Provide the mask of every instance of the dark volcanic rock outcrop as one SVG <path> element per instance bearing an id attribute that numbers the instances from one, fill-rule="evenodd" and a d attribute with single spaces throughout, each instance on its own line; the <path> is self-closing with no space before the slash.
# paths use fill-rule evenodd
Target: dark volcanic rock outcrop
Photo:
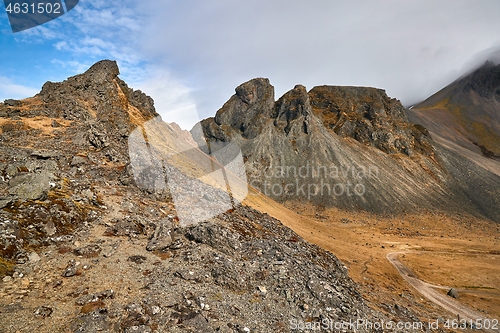
<path id="1" fill-rule="evenodd" d="M 107 156 L 113 160 L 123 162 L 128 161 L 126 139 L 129 133 L 139 125 L 158 116 L 154 108 L 153 100 L 139 90 L 134 90 L 128 87 L 118 76 L 119 70 L 115 61 L 104 60 L 95 64 L 85 73 L 71 77 L 64 81 L 57 83 L 49 82 L 45 83 L 40 93 L 33 97 L 16 103 L 0 104 L 0 108 L 7 116 L 8 121 L 3 121 L 0 125 L 0 139 L 4 142 L 12 141 L 21 144 L 24 138 L 19 136 L 17 132 L 29 133 L 23 146 L 31 146 L 33 141 L 32 137 L 37 135 L 41 140 L 33 144 L 35 150 L 39 146 L 42 151 L 54 149 L 54 154 L 66 148 L 76 155 L 80 150 L 84 150 L 91 146 L 102 155 Z M 62 145 L 60 140 L 69 140 L 70 145 Z M 17 114 L 18 119 L 8 115 Z M 57 159 L 57 155 L 50 158 Z"/>
<path id="2" fill-rule="evenodd" d="M 272 104 L 274 89 L 266 79 L 254 79 L 236 88 L 236 94 L 219 110 L 214 118 L 206 119 L 192 129 L 193 137 L 201 144 L 205 138 L 211 144 L 219 142 L 235 142 L 241 147 L 250 184 L 263 193 L 281 202 L 300 202 L 305 200 L 319 205 L 383 213 L 395 213 L 408 211 L 437 209 L 485 216 L 500 221 L 500 195 L 499 191 L 500 177 L 483 169 L 475 171 L 465 179 L 455 179 L 461 172 L 454 163 L 455 157 L 439 153 L 427 130 L 422 126 L 410 123 L 406 116 L 406 110 L 399 101 L 388 97 L 383 90 L 372 88 L 323 86 L 315 87 L 308 92 L 304 86 L 298 85 Z M 488 189 L 488 194 L 477 197 L 469 188 L 479 185 Z"/>
<path id="3" fill-rule="evenodd" d="M 259 78 L 247 82 L 236 88 L 236 94 L 219 110 L 214 118 L 209 118 L 203 121 L 203 132 L 209 142 L 230 140 L 233 136 L 252 139 L 261 134 L 266 124 L 271 121 L 277 130 L 289 136 L 299 136 L 303 133 L 307 134 L 314 114 L 328 130 L 343 137 L 350 137 L 363 144 L 373 146 L 387 153 L 402 153 L 410 156 L 416 153 L 432 155 L 433 150 L 424 128 L 409 123 L 404 108 L 398 100 L 389 98 L 382 89 L 355 87 L 319 86 L 308 92 L 304 86 L 298 85 L 274 103 L 274 88 L 267 79 Z"/>

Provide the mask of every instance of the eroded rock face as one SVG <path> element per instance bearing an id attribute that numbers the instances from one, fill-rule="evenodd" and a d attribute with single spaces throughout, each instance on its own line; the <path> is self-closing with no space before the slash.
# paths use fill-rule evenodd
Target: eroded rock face
<path id="1" fill-rule="evenodd" d="M 276 102 L 275 108 L 273 114 L 274 119 L 273 123 L 276 129 L 284 132 L 288 135 L 295 135 L 308 134 L 308 118 L 310 117 L 312 109 L 311 110 L 310 100 L 305 87 L 301 85 L 296 85 L 294 89 L 288 92 Z"/>
<path id="2" fill-rule="evenodd" d="M 389 154 L 401 153 L 410 156 L 419 153 L 426 155 L 432 155 L 433 150 L 430 139 L 422 129 L 409 123 L 404 108 L 398 100 L 389 98 L 383 90 L 373 88 L 353 87 L 320 86 L 312 89 L 309 94 L 313 111 L 323 122 L 324 126 L 332 132 L 344 137 L 351 137 L 363 144 L 375 147 Z"/>
<path id="3" fill-rule="evenodd" d="M 240 146 L 246 162 L 246 170 L 251 184 L 262 192 L 282 202 L 290 200 L 307 200 L 322 205 L 382 211 L 395 210 L 394 200 L 414 202 L 434 200 L 425 193 L 420 193 L 420 198 L 401 198 L 399 193 L 416 193 L 407 186 L 415 187 L 414 181 L 406 181 L 405 167 L 398 163 L 388 155 L 410 156 L 420 162 L 407 161 L 427 181 L 440 172 L 438 164 L 433 160 L 434 150 L 425 129 L 408 123 L 404 108 L 399 101 L 389 98 L 384 91 L 373 88 L 323 86 L 314 88 L 308 92 L 304 86 L 298 85 L 286 93 L 276 103 L 272 99 L 275 91 L 266 79 L 254 79 L 243 84 L 236 89 L 236 93 L 217 113 L 216 117 L 203 120 L 200 125 L 191 131 L 196 140 L 201 141 L 203 133 L 208 142 L 235 142 Z M 356 187 L 362 195 L 348 194 L 348 186 Z M 398 192 L 397 187 L 408 189 Z M 425 183 L 416 185 L 424 189 Z M 339 184 L 345 187 L 333 189 Z M 306 170 L 299 175 L 301 169 Z M 309 186 L 314 190 L 311 194 Z"/>

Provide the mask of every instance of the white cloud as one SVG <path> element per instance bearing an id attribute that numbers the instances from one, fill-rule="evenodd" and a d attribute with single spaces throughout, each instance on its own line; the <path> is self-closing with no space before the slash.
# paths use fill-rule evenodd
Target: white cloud
<path id="1" fill-rule="evenodd" d="M 59 22 L 53 21 L 50 23 L 50 27 L 43 25 L 22 31 L 16 34 L 16 40 L 22 42 L 34 43 L 41 44 L 47 40 L 50 40 L 60 38 L 64 36 L 58 29 L 60 26 Z"/>
<path id="2" fill-rule="evenodd" d="M 176 122 L 182 129 L 190 130 L 195 124 L 201 120 L 197 110 L 196 105 L 192 97 L 192 90 L 172 75 L 169 71 L 164 68 L 152 67 L 148 67 L 142 74 L 138 81 L 131 81 L 127 83 L 135 89 L 139 89 L 154 98 L 156 111 L 161 115 L 163 120 L 167 122 Z"/>
<path id="3" fill-rule="evenodd" d="M 89 69 L 92 64 L 93 63 L 86 63 L 74 60 L 64 61 L 58 59 L 54 59 L 50 61 L 52 62 L 50 63 L 56 64 L 61 67 L 65 69 L 70 69 L 73 75 L 84 73 L 87 69 Z"/>
<path id="4" fill-rule="evenodd" d="M 498 41 L 500 2 L 486 0 L 474 2 L 459 0 L 436 1 L 426 0 L 412 2 L 396 0 L 374 1 L 342 1 L 320 0 L 313 1 L 281 0 L 270 1 L 258 0 L 243 2 L 224 0 L 216 0 L 208 2 L 149 2 L 142 5 L 145 11 L 150 11 L 152 16 L 144 27 L 142 43 L 143 55 L 156 59 L 158 63 L 175 69 L 175 75 L 189 77 L 198 108 L 204 117 L 212 115 L 230 96 L 238 84 L 255 77 L 268 77 L 276 88 L 277 98 L 299 82 L 310 88 L 321 84 L 374 86 L 388 90 L 388 94 L 409 104 L 425 98 L 453 80 L 466 70 L 464 66 L 481 51 L 492 47 Z"/>
<path id="5" fill-rule="evenodd" d="M 21 99 L 33 96 L 39 92 L 39 90 L 34 88 L 25 86 L 14 82 L 10 79 L 4 76 L 0 76 L 0 101 L 7 99 Z"/>
<path id="6" fill-rule="evenodd" d="M 136 1 L 126 0 L 119 2 L 81 0 L 78 5 L 68 14 L 62 17 L 62 21 L 71 32 L 71 38 L 67 38 L 54 44 L 56 49 L 69 53 L 80 61 L 87 62 L 90 58 L 94 61 L 105 59 L 117 60 L 122 74 L 128 78 L 134 80 L 141 76 L 144 71 L 142 67 L 147 58 L 142 55 L 137 47 L 137 40 L 141 37 L 139 32 L 144 18 L 135 8 L 140 5 Z"/>

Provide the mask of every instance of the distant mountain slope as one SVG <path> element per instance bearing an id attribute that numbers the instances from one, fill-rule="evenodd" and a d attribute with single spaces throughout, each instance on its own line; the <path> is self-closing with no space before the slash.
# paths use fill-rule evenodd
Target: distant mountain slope
<path id="1" fill-rule="evenodd" d="M 450 84 L 424 101 L 414 106 L 409 113 L 409 117 L 412 121 L 420 123 L 432 131 L 447 139 L 455 142 L 464 147 L 480 152 L 489 157 L 500 158 L 500 66 L 487 61 L 482 67 Z"/>
<path id="2" fill-rule="evenodd" d="M 410 123 L 400 102 L 387 96 L 383 90 L 373 88 L 320 86 L 307 92 L 305 87 L 298 85 L 274 102 L 274 89 L 267 79 L 260 78 L 251 80 L 237 87 L 236 92 L 213 117 L 204 120 L 191 131 L 195 140 L 201 142 L 205 139 L 212 144 L 223 142 L 235 142 L 241 147 L 250 184 L 265 194 L 280 202 L 309 202 L 321 206 L 382 213 L 397 213 L 419 210 L 442 210 L 480 215 L 500 222 L 500 177 L 473 163 L 463 168 L 457 162 L 461 158 L 456 152 L 437 145 L 432 140 L 424 127 Z M 484 189 L 480 194 L 475 190 L 476 186 Z"/>

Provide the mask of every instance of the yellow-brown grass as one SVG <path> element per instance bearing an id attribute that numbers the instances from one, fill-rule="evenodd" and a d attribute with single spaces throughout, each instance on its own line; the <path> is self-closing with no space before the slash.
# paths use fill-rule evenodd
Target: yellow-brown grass
<path id="1" fill-rule="evenodd" d="M 386 259 L 387 253 L 401 251 L 410 253 L 401 256 L 401 260 L 416 273 L 417 277 L 429 283 L 460 288 L 468 286 L 487 287 L 489 292 L 480 294 L 466 293 L 460 300 L 471 307 L 485 311 L 492 317 L 500 318 L 500 304 L 499 300 L 500 284 L 500 256 L 490 251 L 500 248 L 500 225 L 492 222 L 463 217 L 459 218 L 442 214 L 416 214 L 397 217 L 382 217 L 367 213 L 359 212 L 354 213 L 333 209 L 319 210 L 309 205 L 297 203 L 289 204 L 293 211 L 253 190 L 244 203 L 269 214 L 281 221 L 305 239 L 335 254 L 349 270 L 349 274 L 360 286 L 361 293 L 368 299 L 372 307 L 379 308 L 381 304 L 399 304 L 410 308 L 417 306 L 416 312 L 428 319 L 444 316 L 449 318 L 453 315 L 435 306 L 410 287 Z"/>

